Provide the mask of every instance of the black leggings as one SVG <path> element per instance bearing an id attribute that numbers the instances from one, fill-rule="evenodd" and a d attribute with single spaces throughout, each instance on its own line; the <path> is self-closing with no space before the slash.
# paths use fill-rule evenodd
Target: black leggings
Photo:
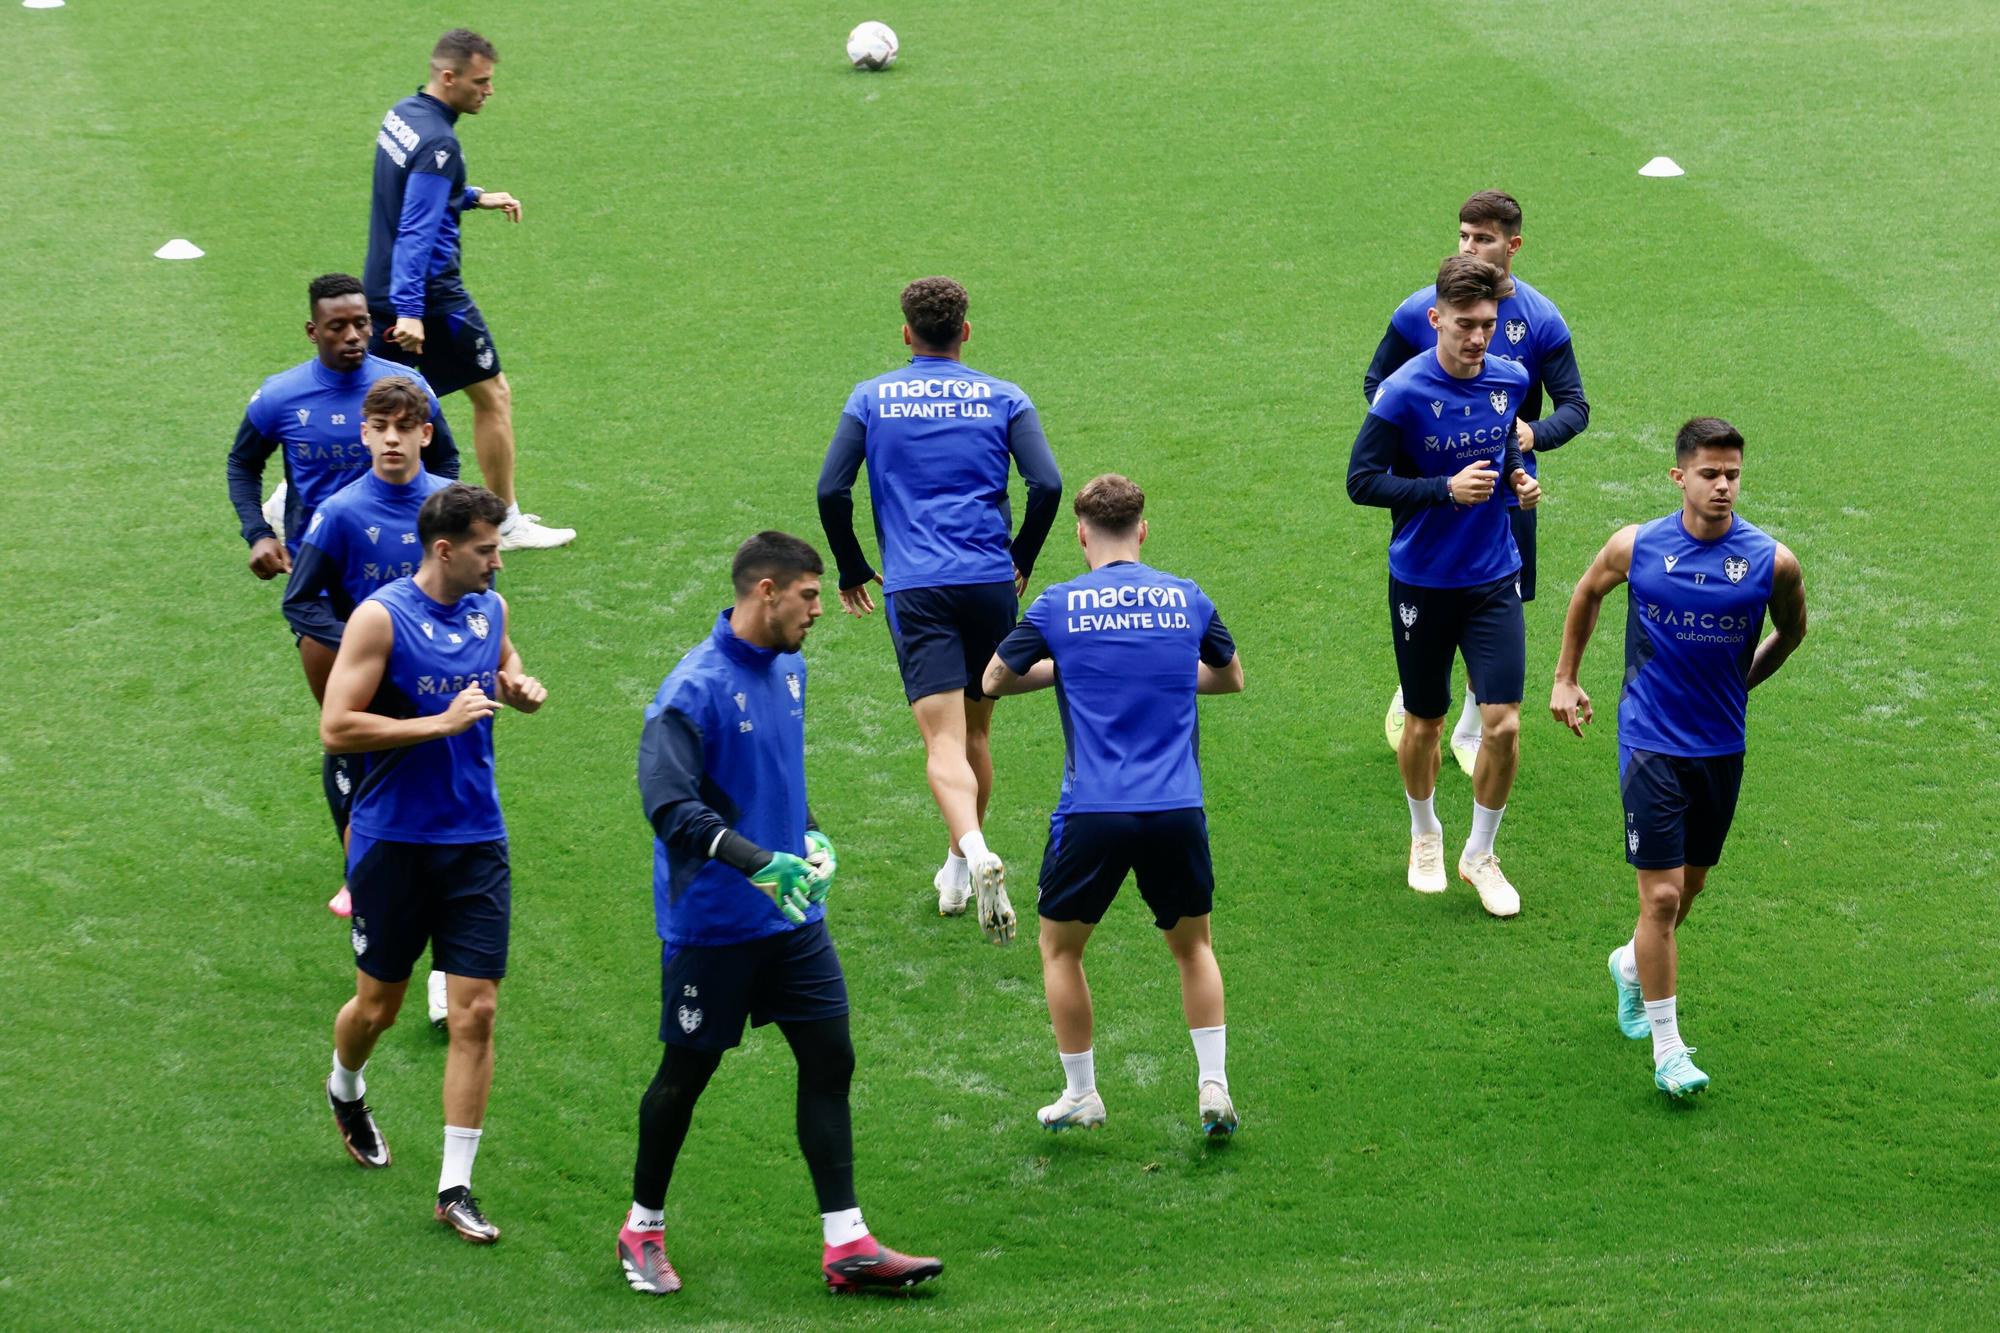
<path id="1" fill-rule="evenodd" d="M 855 1061 L 847 1016 L 815 1021 L 777 1024 L 791 1046 L 798 1068 L 796 1122 L 799 1142 L 810 1171 L 822 1214 L 856 1207 L 849 1088 Z M 634 1171 L 633 1200 L 643 1208 L 663 1208 L 674 1166 L 689 1129 L 694 1106 L 720 1062 L 723 1054 L 667 1043 L 659 1067 L 640 1104 L 639 1145 Z"/>

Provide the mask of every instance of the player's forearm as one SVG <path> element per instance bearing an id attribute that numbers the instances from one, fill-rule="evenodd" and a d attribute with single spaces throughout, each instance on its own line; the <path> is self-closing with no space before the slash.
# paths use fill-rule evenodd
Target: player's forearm
<path id="1" fill-rule="evenodd" d="M 1060 507 L 1061 489 L 1059 480 L 1053 486 L 1030 483 L 1023 521 L 1011 544 L 1010 555 L 1017 571 L 1024 578 L 1030 575 L 1048 536 Z"/>
<path id="2" fill-rule="evenodd" d="M 1804 632 L 1789 633 L 1782 630 L 1774 630 L 1759 645 L 1755 652 L 1745 688 L 1752 689 L 1775 674 L 1789 657 L 1802 644 Z"/>
<path id="3" fill-rule="evenodd" d="M 1536 453 L 1546 452 L 1560 447 L 1588 428 L 1589 407 L 1571 346 L 1566 344 L 1542 364 L 1541 372 L 1543 388 L 1553 406 L 1548 415 L 1530 424 L 1534 434 Z"/>
<path id="4" fill-rule="evenodd" d="M 323 749 L 330 754 L 362 753 L 405 748 L 448 735 L 443 714 L 403 719 L 387 717 L 358 710 L 328 710 L 322 714 L 321 737 Z"/>
<path id="5" fill-rule="evenodd" d="M 263 469 L 276 444 L 256 430 L 246 419 L 240 427 L 227 459 L 225 467 L 229 499 L 239 518 L 240 529 L 247 544 L 254 545 L 258 540 L 276 535 L 263 517 L 261 488 Z"/>
<path id="6" fill-rule="evenodd" d="M 827 452 L 817 486 L 817 500 L 822 527 L 835 562 L 840 588 L 851 588 L 870 581 L 875 575 L 854 533 L 852 487 L 865 456 L 865 428 L 860 421 L 844 412 Z"/>
<path id="7" fill-rule="evenodd" d="M 1025 671 L 1016 672 L 997 656 L 989 664 L 982 682 L 982 689 L 988 696 L 999 697 L 1025 694 L 1053 686 L 1055 679 L 1055 665 L 1052 659 L 1045 658 L 1029 666 Z"/>
<path id="8" fill-rule="evenodd" d="M 1366 416 L 1352 448 L 1346 487 L 1353 503 L 1386 508 L 1417 508 L 1450 503 L 1447 477 L 1407 477 L 1394 475 L 1393 469 L 1400 446 L 1400 433 L 1395 425 L 1371 413 Z"/>
<path id="9" fill-rule="evenodd" d="M 1580 585 L 1573 595 L 1565 616 L 1561 647 L 1554 677 L 1558 683 L 1577 684 L 1581 661 L 1600 614 L 1602 597 Z"/>

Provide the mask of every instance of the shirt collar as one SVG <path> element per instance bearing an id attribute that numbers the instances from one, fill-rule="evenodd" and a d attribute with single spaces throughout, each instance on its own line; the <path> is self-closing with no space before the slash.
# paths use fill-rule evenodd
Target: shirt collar
<path id="1" fill-rule="evenodd" d="M 307 364 L 311 367 L 311 374 L 315 381 L 326 387 L 339 389 L 354 387 L 360 384 L 367 367 L 366 359 L 362 366 L 351 372 L 343 372 L 330 369 L 315 355 Z"/>
<path id="2" fill-rule="evenodd" d="M 428 103 L 447 119 L 448 123 L 454 124 L 459 117 L 459 113 L 451 108 L 441 100 L 430 94 L 421 86 L 417 91 L 416 96 Z"/>
<path id="3" fill-rule="evenodd" d="M 738 636 L 731 622 L 733 607 L 723 609 L 718 615 L 712 636 L 725 656 L 742 666 L 758 670 L 768 669 L 776 660 L 779 654 L 777 649 L 760 647 Z"/>

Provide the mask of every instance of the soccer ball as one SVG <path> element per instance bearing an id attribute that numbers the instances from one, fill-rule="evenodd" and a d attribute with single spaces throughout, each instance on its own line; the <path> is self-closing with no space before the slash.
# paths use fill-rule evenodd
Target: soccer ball
<path id="1" fill-rule="evenodd" d="M 847 37 L 846 50 L 849 59 L 855 68 L 872 71 L 884 69 L 894 63 L 899 47 L 897 36 L 887 25 L 877 21 L 867 21 L 856 26 Z"/>

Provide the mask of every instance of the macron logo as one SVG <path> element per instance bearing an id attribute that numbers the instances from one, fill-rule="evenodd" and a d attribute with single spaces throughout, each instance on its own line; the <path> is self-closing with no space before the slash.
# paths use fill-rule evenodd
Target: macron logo
<path id="1" fill-rule="evenodd" d="M 379 526 L 372 525 L 364 529 L 366 535 L 372 544 L 377 542 L 381 531 Z"/>
<path id="2" fill-rule="evenodd" d="M 434 155 L 435 163 L 437 167 L 442 168 L 449 159 L 449 154 L 448 150 L 435 150 Z"/>
<path id="3" fill-rule="evenodd" d="M 1440 401 L 1434 400 L 1429 403 L 1435 418 L 1441 418 L 1443 403 Z"/>
<path id="4" fill-rule="evenodd" d="M 305 408 L 298 408 L 295 414 L 300 425 L 304 426 L 308 423 L 310 415 L 310 410 Z"/>

